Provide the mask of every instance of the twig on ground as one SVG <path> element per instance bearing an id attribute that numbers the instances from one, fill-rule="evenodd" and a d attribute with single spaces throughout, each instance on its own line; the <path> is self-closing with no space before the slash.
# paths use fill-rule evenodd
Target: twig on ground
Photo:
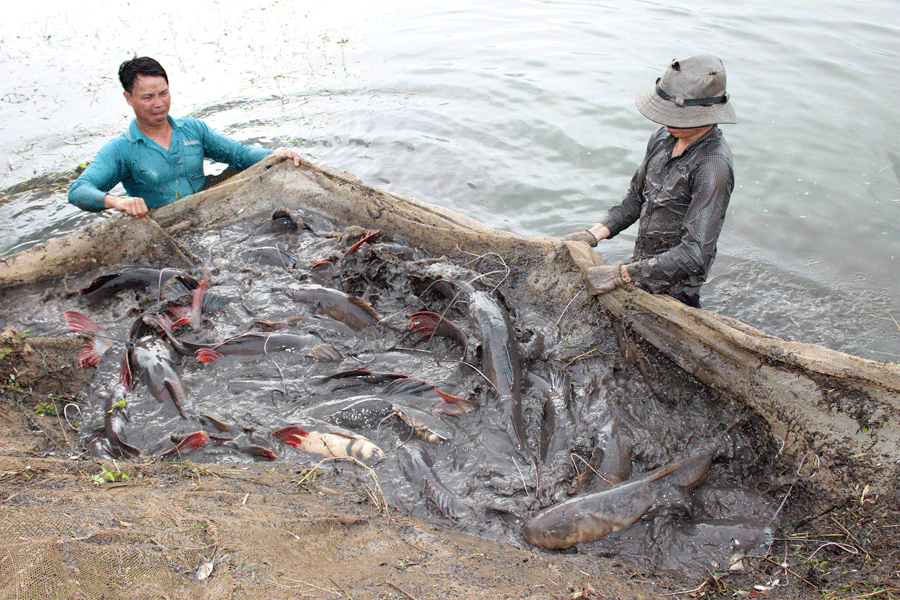
<path id="1" fill-rule="evenodd" d="M 397 585 L 388 581 L 385 581 L 385 585 L 386 584 L 392 587 L 402 594 L 404 595 L 411 600 L 416 600 L 416 598 L 401 588 Z"/>

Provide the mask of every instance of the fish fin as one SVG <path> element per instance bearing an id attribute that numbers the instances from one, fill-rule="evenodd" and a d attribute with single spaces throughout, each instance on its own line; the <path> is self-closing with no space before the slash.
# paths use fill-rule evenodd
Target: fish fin
<path id="1" fill-rule="evenodd" d="M 410 326 L 411 330 L 417 333 L 422 337 L 430 336 L 434 333 L 441 318 L 437 313 L 430 311 L 420 311 L 410 315 Z"/>
<path id="2" fill-rule="evenodd" d="M 169 313 L 177 320 L 172 323 L 173 328 L 188 323 L 187 319 L 189 319 L 190 307 L 186 306 L 169 306 L 168 309 Z"/>
<path id="3" fill-rule="evenodd" d="M 85 315 L 77 311 L 71 310 L 67 310 L 62 313 L 66 321 L 67 326 L 74 332 L 94 335 L 107 333 L 104 329 L 95 322 Z"/>
<path id="4" fill-rule="evenodd" d="M 374 231 L 369 231 L 364 234 L 361 239 L 354 244 L 345 251 L 345 256 L 351 254 L 355 252 L 367 242 L 375 237 L 380 234 L 380 230 L 372 230 Z"/>
<path id="5" fill-rule="evenodd" d="M 435 388 L 435 390 L 439 397 L 445 402 L 458 407 L 462 409 L 463 412 L 467 412 L 474 409 L 474 404 L 468 400 L 463 398 L 452 395 Z"/>
<path id="6" fill-rule="evenodd" d="M 298 449 L 302 443 L 303 438 L 309 436 L 309 432 L 297 426 L 287 426 L 272 433 L 271 435 L 283 443 Z"/>
<path id="7" fill-rule="evenodd" d="M 387 395 L 394 394 L 404 394 L 421 395 L 434 389 L 434 386 L 422 380 L 408 377 L 398 377 L 389 383 L 383 390 L 383 394 Z"/>
<path id="8" fill-rule="evenodd" d="M 99 276 L 91 281 L 86 287 L 80 289 L 79 291 L 84 297 L 101 289 L 104 285 L 113 280 L 121 275 L 120 271 Z"/>
<path id="9" fill-rule="evenodd" d="M 244 447 L 239 449 L 246 453 L 259 458 L 272 461 L 277 459 L 277 455 L 272 450 L 256 445 Z"/>
<path id="10" fill-rule="evenodd" d="M 468 340 L 466 335 L 458 326 L 434 312 L 430 311 L 419 311 L 410 316 L 410 326 L 413 331 L 419 334 L 420 337 L 430 337 L 433 335 L 439 335 L 443 337 L 448 337 L 459 341 L 461 345 L 465 346 Z"/>
<path id="11" fill-rule="evenodd" d="M 553 389 L 563 399 L 565 407 L 571 403 L 572 392 L 571 379 L 571 373 L 563 371 L 552 373 L 550 384 Z"/>
<path id="12" fill-rule="evenodd" d="M 98 351 L 93 342 L 88 342 L 79 350 L 78 358 L 82 367 L 87 368 L 94 366 L 97 366 L 101 358 L 101 353 Z"/>
<path id="13" fill-rule="evenodd" d="M 317 358 L 321 360 L 341 360 L 342 356 L 340 352 L 331 345 L 323 343 L 317 346 L 307 353 L 306 356 Z"/>
<path id="14" fill-rule="evenodd" d="M 348 299 L 351 303 L 364 310 L 366 313 L 377 321 L 380 321 L 381 317 L 372 305 L 367 301 L 362 298 L 355 296 L 350 296 Z"/>
<path id="15" fill-rule="evenodd" d="M 228 303 L 227 299 L 220 296 L 205 294 L 201 304 L 201 309 L 203 313 L 214 312 Z"/>
<path id="16" fill-rule="evenodd" d="M 175 300 L 188 294 L 200 285 L 195 279 L 183 273 L 172 278 L 161 287 L 161 297 L 166 300 Z"/>
<path id="17" fill-rule="evenodd" d="M 202 363 L 207 364 L 213 362 L 224 355 L 220 353 L 208 348 L 201 348 L 196 351 L 196 356 L 198 361 Z"/>
<path id="18" fill-rule="evenodd" d="M 681 464 L 680 462 L 677 462 L 658 469 L 650 474 L 645 480 L 648 483 L 659 479 L 675 471 L 679 468 Z"/>
<path id="19" fill-rule="evenodd" d="M 133 379 L 130 364 L 127 357 L 123 359 L 120 369 L 119 377 L 117 385 L 123 388 L 127 394 L 133 390 Z"/>

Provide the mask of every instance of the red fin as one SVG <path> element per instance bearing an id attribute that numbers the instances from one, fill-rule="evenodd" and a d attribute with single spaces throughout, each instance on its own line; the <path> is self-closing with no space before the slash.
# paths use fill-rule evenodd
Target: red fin
<path id="1" fill-rule="evenodd" d="M 437 325 L 440 320 L 440 316 L 436 313 L 429 311 L 420 311 L 411 315 L 410 320 L 410 325 L 411 329 L 422 337 L 426 337 L 432 335 Z"/>
<path id="2" fill-rule="evenodd" d="M 221 358 L 223 355 L 219 353 L 214 350 L 207 348 L 201 348 L 196 351 L 197 359 L 200 362 L 206 364 L 213 362 L 219 358 Z"/>
<path id="3" fill-rule="evenodd" d="M 127 393 L 132 391 L 133 387 L 133 380 L 129 361 L 127 357 L 122 362 L 119 377 L 117 384 L 118 386 L 123 388 Z"/>
<path id="4" fill-rule="evenodd" d="M 361 246 L 378 235 L 380 234 L 380 230 L 368 231 L 362 238 L 349 248 L 345 251 L 345 256 L 353 253 L 358 250 Z"/>
<path id="5" fill-rule="evenodd" d="M 160 457 L 179 456 L 193 452 L 203 446 L 208 442 L 209 438 L 208 434 L 202 431 L 198 431 L 190 434 L 186 436 L 174 447 L 160 454 Z"/>
<path id="6" fill-rule="evenodd" d="M 91 334 L 95 335 L 105 333 L 105 330 L 87 316 L 77 311 L 71 310 L 67 310 L 62 313 L 69 328 L 73 331 L 79 333 Z"/>
<path id="7" fill-rule="evenodd" d="M 173 327 L 181 325 L 181 321 L 189 318 L 190 307 L 182 306 L 171 306 L 167 308 L 169 312 L 177 321 L 173 325 Z"/>
<path id="8" fill-rule="evenodd" d="M 78 358 L 82 366 L 86 368 L 97 365 L 101 358 L 101 354 L 97 349 L 93 342 L 88 342 L 79 350 Z"/>

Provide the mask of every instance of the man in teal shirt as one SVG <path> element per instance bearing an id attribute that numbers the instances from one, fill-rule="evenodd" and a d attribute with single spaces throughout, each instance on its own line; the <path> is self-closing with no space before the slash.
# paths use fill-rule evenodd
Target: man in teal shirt
<path id="1" fill-rule="evenodd" d="M 70 187 L 68 195 L 69 202 L 84 210 L 96 212 L 111 208 L 138 217 L 144 216 L 150 207 L 162 206 L 203 189 L 206 179 L 203 169 L 204 156 L 242 170 L 273 153 L 293 159 L 295 166 L 300 166 L 300 157 L 296 152 L 284 149 L 272 150 L 244 145 L 219 134 L 199 119 L 189 118 L 174 119 L 169 116 L 170 98 L 167 74 L 158 62 L 147 56 L 124 62 L 119 69 L 119 77 L 123 87 L 125 99 L 134 111 L 135 117 L 126 132 L 104 145 L 93 161 Z M 129 196 L 119 196 L 107 193 L 120 181 Z"/>

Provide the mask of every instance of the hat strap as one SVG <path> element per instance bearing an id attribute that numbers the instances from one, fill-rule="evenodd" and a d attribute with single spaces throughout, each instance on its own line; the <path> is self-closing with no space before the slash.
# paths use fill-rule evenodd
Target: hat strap
<path id="1" fill-rule="evenodd" d="M 670 95 L 662 89 L 657 80 L 656 89 L 656 94 L 665 100 L 674 102 L 680 106 L 695 106 L 699 105 L 706 106 L 710 106 L 716 104 L 725 103 L 728 101 L 728 97 L 727 93 L 721 96 L 704 98 L 697 98 L 685 99 Z"/>

